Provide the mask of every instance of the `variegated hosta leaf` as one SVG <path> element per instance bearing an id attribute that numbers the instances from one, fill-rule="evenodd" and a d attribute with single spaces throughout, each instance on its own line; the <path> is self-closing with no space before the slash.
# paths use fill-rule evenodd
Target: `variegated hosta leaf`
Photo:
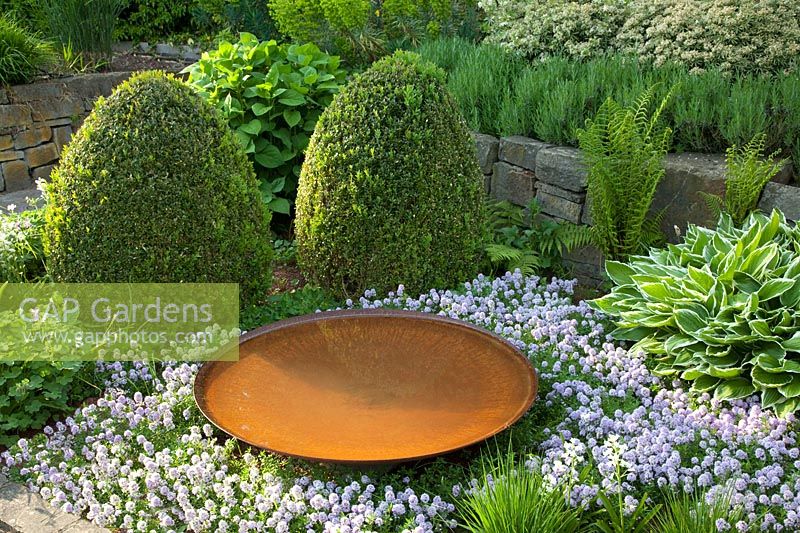
<path id="1" fill-rule="evenodd" d="M 618 328 L 611 333 L 615 338 L 636 342 L 634 349 L 650 353 L 656 362 L 654 372 L 691 381 L 695 392 L 713 392 L 716 398 L 726 400 L 741 398 L 760 391 L 763 405 L 781 415 L 800 409 L 800 230 L 787 222 L 778 210 L 769 215 L 754 213 L 737 229 L 728 215 L 722 215 L 715 230 L 690 225 L 682 243 L 651 251 L 648 255 L 632 257 L 628 263 L 607 261 L 608 277 L 616 284 L 610 294 L 590 303 L 592 307 L 616 319 Z"/>

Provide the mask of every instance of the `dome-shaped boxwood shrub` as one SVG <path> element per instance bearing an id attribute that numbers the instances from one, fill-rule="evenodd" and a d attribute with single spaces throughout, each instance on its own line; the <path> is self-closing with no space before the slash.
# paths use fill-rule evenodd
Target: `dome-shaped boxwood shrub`
<path id="1" fill-rule="evenodd" d="M 475 275 L 482 248 L 483 206 L 482 176 L 477 163 L 474 143 L 464 121 L 444 85 L 444 72 L 413 53 L 401 52 L 380 61 L 347 85 L 323 113 L 311 139 L 301 174 L 297 203 L 296 235 L 300 265 L 310 278 L 340 293 L 355 295 L 366 289 L 389 290 L 402 283 L 409 292 L 454 285 Z"/>
<path id="2" fill-rule="evenodd" d="M 272 251 L 269 242 L 269 215 L 260 199 L 253 168 L 226 123 L 209 105 L 182 82 L 161 72 L 145 72 L 120 85 L 109 98 L 100 100 L 66 150 L 48 188 L 45 240 L 49 272 L 57 282 L 238 282 L 243 301 L 251 301 L 269 286 Z"/>

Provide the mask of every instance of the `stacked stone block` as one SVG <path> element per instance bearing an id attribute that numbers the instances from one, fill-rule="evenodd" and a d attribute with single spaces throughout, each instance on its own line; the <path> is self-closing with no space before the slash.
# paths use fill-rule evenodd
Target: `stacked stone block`
<path id="1" fill-rule="evenodd" d="M 58 160 L 63 148 L 91 110 L 98 96 L 108 96 L 115 86 L 129 77 L 130 73 L 107 73 L 86 75 L 0 89 L 0 204 L 3 204 L 3 194 L 35 189 L 35 180 L 48 178 Z"/>
<path id="2" fill-rule="evenodd" d="M 579 149 L 552 145 L 537 140 L 519 136 L 497 138 L 482 134 L 475 134 L 479 164 L 484 174 L 487 191 L 491 197 L 525 207 L 535 198 L 539 206 L 541 215 L 554 220 L 591 225 L 591 204 L 587 196 L 588 175 Z M 723 195 L 725 179 L 725 159 L 723 155 L 683 153 L 667 155 L 665 162 L 665 176 L 657 187 L 651 213 L 663 212 L 662 230 L 670 242 L 678 242 L 689 223 L 704 225 L 713 224 L 714 215 L 701 193 Z M 764 212 L 779 207 L 790 220 L 800 221 L 800 187 L 788 185 L 792 177 L 792 165 L 788 164 L 764 190 L 758 207 Z M 581 283 L 590 286 L 599 286 L 604 280 L 602 255 L 594 247 L 571 251 L 564 260 Z"/>

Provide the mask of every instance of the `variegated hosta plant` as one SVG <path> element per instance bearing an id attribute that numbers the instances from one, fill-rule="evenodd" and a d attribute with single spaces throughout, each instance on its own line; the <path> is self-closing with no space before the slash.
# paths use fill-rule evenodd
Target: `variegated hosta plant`
<path id="1" fill-rule="evenodd" d="M 780 415 L 796 411 L 800 404 L 800 229 L 787 222 L 781 212 L 775 210 L 769 217 L 760 213 L 751 214 L 739 230 L 728 215 L 721 215 L 717 231 L 690 225 L 683 243 L 662 249 L 652 249 L 648 256 L 633 256 L 628 263 L 607 261 L 606 271 L 616 285 L 609 294 L 590 303 L 592 307 L 615 318 L 618 328 L 612 333 L 617 339 L 635 341 L 634 350 L 642 350 L 654 356 L 656 373 L 692 381 L 692 390 L 713 392 L 717 399 L 736 399 L 760 392 L 764 407 L 772 408 Z"/>

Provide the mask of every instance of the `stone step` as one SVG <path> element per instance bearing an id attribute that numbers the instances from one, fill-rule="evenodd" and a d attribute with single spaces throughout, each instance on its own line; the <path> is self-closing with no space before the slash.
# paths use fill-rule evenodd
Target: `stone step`
<path id="1" fill-rule="evenodd" d="M 47 504 L 38 494 L 28 491 L 26 487 L 9 481 L 4 475 L 0 473 L 0 531 L 18 533 L 102 533 L 108 531 L 93 524 L 73 514 L 69 514 Z"/>

